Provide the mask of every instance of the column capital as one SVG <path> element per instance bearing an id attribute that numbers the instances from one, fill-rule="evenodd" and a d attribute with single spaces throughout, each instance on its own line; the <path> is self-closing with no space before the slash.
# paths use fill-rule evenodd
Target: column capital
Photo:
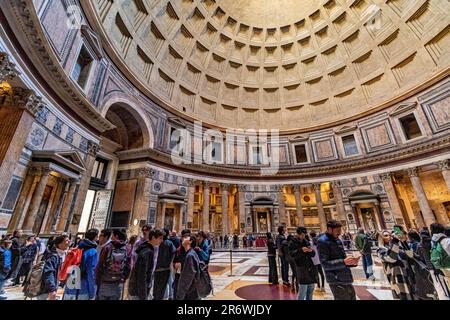
<path id="1" fill-rule="evenodd" d="M 95 157 L 97 156 L 99 149 L 99 145 L 96 143 L 90 140 L 89 139 L 87 146 L 87 152 L 90 156 Z"/>
<path id="2" fill-rule="evenodd" d="M 385 181 L 392 180 L 393 174 L 392 172 L 389 172 L 385 173 L 379 174 L 379 177 L 381 181 Z"/>
<path id="3" fill-rule="evenodd" d="M 25 88 L 19 87 L 8 87 L 10 88 L 0 87 L 0 95 L 6 98 L 2 104 L 9 104 L 14 107 L 27 110 L 35 117 L 45 106 L 43 102 L 41 97 L 37 96 L 33 90 Z"/>
<path id="4" fill-rule="evenodd" d="M 247 191 L 247 186 L 245 185 L 238 185 L 238 189 L 240 192 L 244 192 Z"/>
<path id="5" fill-rule="evenodd" d="M 187 178 L 186 180 L 188 188 L 189 187 L 194 187 L 196 184 L 196 180 L 191 178 Z"/>
<path id="6" fill-rule="evenodd" d="M 70 178 L 69 181 L 70 185 L 75 185 L 80 184 L 81 180 L 78 178 Z"/>
<path id="7" fill-rule="evenodd" d="M 20 72 L 16 69 L 16 65 L 9 59 L 9 54 L 8 54 L 4 52 L 0 52 L 0 83 L 6 80 L 11 80 L 16 77 L 20 75 Z"/>
<path id="8" fill-rule="evenodd" d="M 409 177 L 418 177 L 419 175 L 419 168 L 417 167 L 412 167 L 414 168 L 410 168 L 406 170 Z"/>
<path id="9" fill-rule="evenodd" d="M 295 184 L 294 186 L 293 184 L 293 188 L 295 192 L 300 192 L 302 187 L 303 186 L 299 184 Z"/>
<path id="10" fill-rule="evenodd" d="M 231 188 L 231 184 L 223 183 L 221 183 L 220 186 L 222 191 L 224 191 L 229 192 Z"/>
<path id="11" fill-rule="evenodd" d="M 39 168 L 38 170 L 41 175 L 44 176 L 49 176 L 51 171 L 49 168 L 43 167 L 44 168 Z"/>
<path id="12" fill-rule="evenodd" d="M 202 183 L 204 188 L 208 188 L 209 190 L 209 188 L 212 184 L 212 182 L 210 181 L 203 181 Z"/>
<path id="13" fill-rule="evenodd" d="M 333 188 L 340 188 L 341 186 L 341 182 L 339 180 L 335 180 L 331 182 Z"/>
<path id="14" fill-rule="evenodd" d="M 450 162 L 447 158 L 446 160 L 443 160 L 436 163 L 441 171 L 449 170 L 449 162 Z"/>
<path id="15" fill-rule="evenodd" d="M 282 192 L 284 187 L 284 185 L 274 185 L 274 190 L 278 192 Z"/>
<path id="16" fill-rule="evenodd" d="M 150 168 L 139 168 L 137 171 L 138 176 L 141 177 L 148 178 L 152 178 L 153 176 L 154 170 Z"/>
<path id="17" fill-rule="evenodd" d="M 313 190 L 316 191 L 320 191 L 321 183 L 313 183 L 312 186 L 313 186 Z"/>

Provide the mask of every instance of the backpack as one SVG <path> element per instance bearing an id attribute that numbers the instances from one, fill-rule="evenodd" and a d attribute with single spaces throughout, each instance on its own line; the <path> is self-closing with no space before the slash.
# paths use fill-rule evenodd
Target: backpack
<path id="1" fill-rule="evenodd" d="M 113 246 L 109 252 L 106 258 L 104 268 L 104 272 L 102 276 L 102 280 L 106 282 L 117 282 L 123 280 L 125 277 L 126 268 L 126 264 L 128 256 L 128 253 L 125 246 L 118 248 Z"/>
<path id="2" fill-rule="evenodd" d="M 45 263 L 45 259 L 43 259 L 43 255 L 39 255 L 39 262 L 33 266 L 27 278 L 26 283 L 24 287 L 23 292 L 26 298 L 34 298 L 40 295 L 42 290 L 42 279 Z"/>
<path id="3" fill-rule="evenodd" d="M 68 252 L 66 256 L 63 264 L 58 274 L 58 280 L 65 283 L 67 280 L 69 276 L 69 274 L 74 274 L 76 269 L 79 269 L 79 267 L 81 263 L 83 253 L 82 249 L 77 248 L 73 248 Z"/>
<path id="4" fill-rule="evenodd" d="M 441 242 L 443 238 L 439 240 L 431 251 L 431 262 L 436 269 L 450 269 L 450 257 L 447 253 L 442 246 L 440 242 Z"/>
<path id="5" fill-rule="evenodd" d="M 197 292 L 200 298 L 205 298 L 212 292 L 213 288 L 211 279 L 210 274 L 209 274 L 207 265 L 204 262 L 200 261 L 199 266 L 199 271 L 196 286 Z"/>

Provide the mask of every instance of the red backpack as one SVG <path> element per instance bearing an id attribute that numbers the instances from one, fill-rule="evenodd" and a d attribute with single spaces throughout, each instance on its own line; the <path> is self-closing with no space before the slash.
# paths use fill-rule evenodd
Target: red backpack
<path id="1" fill-rule="evenodd" d="M 80 266 L 82 258 L 83 250 L 78 248 L 73 248 L 68 252 L 66 256 L 63 264 L 58 274 L 58 280 L 62 282 L 66 282 L 66 281 L 71 270 L 70 270 L 72 266 Z"/>

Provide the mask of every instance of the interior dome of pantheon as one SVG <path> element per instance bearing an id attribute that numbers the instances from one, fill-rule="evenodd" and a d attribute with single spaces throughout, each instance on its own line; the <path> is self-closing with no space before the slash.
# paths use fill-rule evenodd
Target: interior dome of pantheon
<path id="1" fill-rule="evenodd" d="M 220 127 L 278 129 L 286 131 L 319 127 L 370 114 L 396 99 L 409 93 L 422 83 L 439 75 L 448 65 L 448 59 L 443 59 L 441 50 L 445 50 L 445 41 L 435 45 L 428 40 L 426 30 L 438 28 L 446 35 L 448 31 L 440 22 L 448 19 L 445 0 L 441 5 L 432 1 L 425 3 L 416 14 L 408 17 L 408 1 L 341 1 L 255 0 L 237 1 L 229 0 L 163 1 L 93 1 L 86 5 L 96 24 L 101 24 L 104 37 L 111 47 L 108 51 L 122 71 L 144 92 L 160 100 L 162 105 L 177 110 L 180 115 Z"/>
<path id="2" fill-rule="evenodd" d="M 25 0 L 0 0 L 0 235 L 8 235 L 18 230 L 47 239 L 62 233 L 83 237 L 88 229 L 126 229 L 128 236 L 140 234 L 143 225 L 172 230 L 210 231 L 212 235 L 256 236 L 261 256 L 243 257 L 244 268 L 237 268 L 238 276 L 261 277 L 266 267 L 259 264 L 266 255 L 267 232 L 276 233 L 279 226 L 294 234 L 300 225 L 320 234 L 331 220 L 338 220 L 344 232 L 393 230 L 396 225 L 416 230 L 438 223 L 448 228 L 450 221 L 450 0 Z M 241 278 L 228 278 L 228 269 L 215 265 L 220 284 L 242 287 Z M 365 289 L 360 298 L 369 296 L 368 279 L 357 280 Z M 259 290 L 242 289 L 242 299 Z M 384 271 L 377 265 L 378 275 Z"/>

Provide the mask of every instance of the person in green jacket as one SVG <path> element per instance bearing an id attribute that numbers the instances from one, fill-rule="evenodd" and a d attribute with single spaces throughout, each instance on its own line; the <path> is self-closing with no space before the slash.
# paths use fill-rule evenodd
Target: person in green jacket
<path id="1" fill-rule="evenodd" d="M 370 239 L 365 233 L 363 228 L 359 228 L 355 241 L 356 248 L 360 251 L 362 258 L 364 271 L 366 276 L 366 279 L 375 280 L 373 269 L 373 262 L 371 253 L 372 249 L 371 250 L 372 245 Z"/>

